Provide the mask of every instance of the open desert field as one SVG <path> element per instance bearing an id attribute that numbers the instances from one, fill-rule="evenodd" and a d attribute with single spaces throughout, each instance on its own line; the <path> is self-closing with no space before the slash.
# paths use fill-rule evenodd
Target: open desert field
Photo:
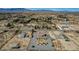
<path id="1" fill-rule="evenodd" d="M 40 12 L 42 11 L 36 12 L 30 11 L 28 12 L 0 12 L 0 51 L 79 51 L 79 12 L 48 12 L 50 11 L 44 12 Z"/>

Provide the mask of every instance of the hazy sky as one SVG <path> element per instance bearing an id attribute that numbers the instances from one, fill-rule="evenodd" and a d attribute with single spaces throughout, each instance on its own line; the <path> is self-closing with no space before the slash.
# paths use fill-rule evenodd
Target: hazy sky
<path id="1" fill-rule="evenodd" d="M 31 10 L 48 10 L 59 11 L 79 11 L 79 8 L 31 8 Z"/>

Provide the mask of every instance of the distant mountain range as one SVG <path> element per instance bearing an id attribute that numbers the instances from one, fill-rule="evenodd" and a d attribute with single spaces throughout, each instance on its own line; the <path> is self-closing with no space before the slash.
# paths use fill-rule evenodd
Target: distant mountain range
<path id="1" fill-rule="evenodd" d="M 31 10 L 23 8 L 0 8 L 0 12 L 22 12 L 31 11 Z"/>
<path id="2" fill-rule="evenodd" d="M 79 12 L 79 8 L 0 8 L 0 12 L 27 12 L 31 11 L 36 12 Z"/>

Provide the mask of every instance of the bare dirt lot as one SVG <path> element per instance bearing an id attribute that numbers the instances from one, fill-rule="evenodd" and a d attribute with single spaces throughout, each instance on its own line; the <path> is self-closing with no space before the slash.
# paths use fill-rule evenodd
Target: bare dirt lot
<path id="1" fill-rule="evenodd" d="M 78 12 L 76 16 L 75 13 L 59 13 L 55 12 L 57 13 L 53 12 L 17 12 L 19 13 L 15 12 L 17 13 L 0 13 L 0 50 L 3 51 L 74 51 L 72 50 L 77 51 L 79 50 L 79 15 Z"/>

